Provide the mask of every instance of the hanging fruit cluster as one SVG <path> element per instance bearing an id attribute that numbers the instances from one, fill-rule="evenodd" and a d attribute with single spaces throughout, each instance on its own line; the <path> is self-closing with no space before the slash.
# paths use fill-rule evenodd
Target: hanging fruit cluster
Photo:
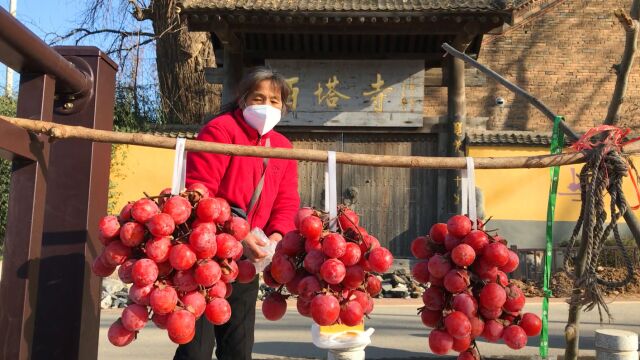
<path id="1" fill-rule="evenodd" d="M 268 294 L 262 305 L 262 312 L 266 318 L 273 321 L 281 319 L 287 310 L 286 296 L 281 293 L 285 287 L 292 296 L 297 297 L 297 310 L 301 315 L 312 318 L 318 325 L 326 326 L 338 323 L 353 326 L 361 323 L 364 316 L 369 314 L 373 309 L 372 297 L 381 292 L 381 280 L 376 274 L 385 273 L 393 264 L 393 256 L 389 250 L 381 246 L 378 240 L 359 225 L 359 216 L 349 208 L 342 206 L 338 210 L 337 223 L 338 231 L 329 231 L 329 219 L 325 214 L 310 208 L 303 208 L 297 214 L 295 220 L 296 230 L 287 233 L 277 246 L 271 264 L 265 268 L 263 275 L 265 283 L 276 290 Z"/>
<path id="2" fill-rule="evenodd" d="M 452 350 L 459 352 L 458 360 L 478 360 L 480 357 L 474 340 L 481 336 L 489 342 L 495 342 L 501 339 L 512 349 L 521 349 L 526 345 L 528 336 L 537 336 L 541 330 L 541 320 L 537 315 L 530 313 L 520 313 L 525 304 L 525 297 L 522 290 L 508 280 L 507 274 L 517 269 L 519 262 L 518 255 L 507 248 L 505 240 L 498 235 L 492 236 L 483 230 L 480 221 L 478 230 L 472 229 L 472 222 L 467 216 L 457 215 L 450 218 L 446 224 L 438 223 L 432 226 L 428 236 L 417 237 L 411 244 L 411 253 L 420 260 L 412 269 L 412 275 L 419 283 L 431 285 L 424 291 L 423 298 L 424 306 L 419 311 L 423 324 L 432 329 L 429 336 L 429 347 L 433 353 L 443 355 Z"/>
<path id="3" fill-rule="evenodd" d="M 249 232 L 249 224 L 244 219 L 232 216 L 229 204 L 222 198 L 209 197 L 208 189 L 203 184 L 194 184 L 178 196 L 171 196 L 170 188 L 163 190 L 159 196 L 152 198 L 147 197 L 126 205 L 118 216 L 105 216 L 99 223 L 99 237 L 105 248 L 92 264 L 92 270 L 97 276 L 108 277 L 118 268 L 118 276 L 124 283 L 133 284 L 129 291 L 130 304 L 123 310 L 122 316 L 111 325 L 108 332 L 109 341 L 115 346 L 125 346 L 132 342 L 150 318 L 159 328 L 167 330 L 170 340 L 178 344 L 188 343 L 193 339 L 195 332 L 195 321 L 203 315 L 212 323 L 218 325 L 226 323 L 231 315 L 231 308 L 226 299 L 231 295 L 231 282 L 251 282 L 256 274 L 255 266 L 247 260 L 240 260 L 244 250 L 241 242 Z"/>

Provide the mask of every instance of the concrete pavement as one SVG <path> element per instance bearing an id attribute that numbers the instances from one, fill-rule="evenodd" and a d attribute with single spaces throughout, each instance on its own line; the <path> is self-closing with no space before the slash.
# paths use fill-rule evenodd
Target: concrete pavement
<path id="1" fill-rule="evenodd" d="M 428 329 L 424 327 L 415 312 L 420 303 L 413 300 L 405 300 L 388 301 L 384 299 L 376 305 L 372 318 L 366 322 L 366 327 L 372 327 L 376 330 L 372 337 L 372 344 L 366 349 L 367 359 L 403 359 L 437 357 L 428 351 L 427 341 Z M 310 333 L 311 320 L 300 316 L 295 310 L 295 305 L 290 305 L 289 310 L 282 320 L 275 322 L 266 321 L 258 308 L 254 352 L 254 359 L 310 358 L 319 359 L 326 357 L 326 351 L 315 348 L 311 342 Z M 156 328 L 151 322 L 138 334 L 138 338 L 131 344 L 123 348 L 114 347 L 107 340 L 107 330 L 111 323 L 120 316 L 120 310 L 106 310 L 102 312 L 100 336 L 99 359 L 103 360 L 120 359 L 124 360 L 171 359 L 175 348 L 168 338 L 165 331 Z M 606 323 L 601 327 L 613 327 L 640 333 L 640 301 L 618 301 L 609 305 L 614 317 L 612 325 Z M 563 354 L 564 338 L 563 332 L 567 317 L 568 304 L 555 300 L 550 306 L 550 356 Z M 594 355 L 594 330 L 600 327 L 597 311 L 582 314 L 582 334 L 580 343 L 581 355 Z M 534 355 L 538 353 L 538 338 L 530 340 L 525 349 L 515 352 L 503 344 L 492 344 L 480 341 L 479 346 L 483 355 L 491 356 Z M 538 301 L 529 299 L 525 311 L 541 314 L 541 303 Z"/>

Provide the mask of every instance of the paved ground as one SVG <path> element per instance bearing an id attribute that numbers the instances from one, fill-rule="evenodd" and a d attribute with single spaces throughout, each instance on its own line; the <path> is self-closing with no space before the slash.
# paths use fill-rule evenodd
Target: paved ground
<path id="1" fill-rule="evenodd" d="M 427 345 L 428 330 L 422 325 L 415 311 L 420 304 L 414 300 L 402 301 L 391 301 L 384 299 L 375 308 L 372 319 L 367 321 L 366 326 L 377 329 L 372 337 L 372 344 L 366 349 L 367 359 L 394 359 L 427 358 L 433 355 L 428 352 Z M 318 359 L 326 358 L 326 351 L 313 347 L 310 336 L 310 320 L 297 314 L 294 306 L 280 322 L 265 321 L 258 308 L 256 331 L 256 340 L 254 348 L 254 359 L 309 358 Z M 143 360 L 148 359 L 171 359 L 175 346 L 169 341 L 165 331 L 158 329 L 151 323 L 140 332 L 136 341 L 124 348 L 116 348 L 109 343 L 106 336 L 107 328 L 119 315 L 120 311 L 114 310 L 102 311 L 99 353 L 99 359 Z M 604 324 L 603 327 L 613 327 L 640 333 L 640 301 L 618 301 L 610 305 L 614 316 L 613 324 Z M 563 353 L 564 340 L 563 329 L 566 322 L 568 305 L 559 300 L 553 300 L 550 310 L 550 354 L 554 356 Z M 594 355 L 594 330 L 600 327 L 597 311 L 582 315 L 581 355 Z M 491 344 L 480 342 L 480 349 L 484 355 L 499 356 L 512 359 L 514 352 L 503 344 Z M 525 349 L 517 352 L 518 355 L 537 355 L 538 339 L 530 341 Z M 541 309 L 539 299 L 529 299 L 525 310 L 540 314 Z"/>

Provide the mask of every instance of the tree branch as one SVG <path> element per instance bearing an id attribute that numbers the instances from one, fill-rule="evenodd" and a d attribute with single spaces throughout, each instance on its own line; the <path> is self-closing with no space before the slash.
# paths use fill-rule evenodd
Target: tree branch
<path id="1" fill-rule="evenodd" d="M 141 4 L 139 4 L 137 0 L 129 0 L 129 2 L 133 7 L 134 8 L 132 12 L 132 14 L 136 20 L 141 21 L 151 19 L 151 9 L 148 8 Z"/>
<path id="2" fill-rule="evenodd" d="M 621 9 L 616 10 L 614 13 L 625 29 L 626 37 L 625 46 L 621 62 L 615 66 L 617 75 L 616 84 L 604 123 L 607 125 L 615 125 L 619 118 L 618 114 L 624 99 L 629 77 L 633 66 L 634 58 L 637 48 L 637 42 L 640 24 L 637 17 L 640 11 L 640 1 L 634 0 L 631 11 L 636 17 L 633 18 Z"/>
<path id="3" fill-rule="evenodd" d="M 76 45 L 82 40 L 90 36 L 101 34 L 115 34 L 122 38 L 131 37 L 135 37 L 140 36 L 156 38 L 155 34 L 146 32 L 137 32 L 127 31 L 115 29 L 98 29 L 92 30 L 84 28 L 78 28 L 72 30 L 66 34 L 53 39 L 50 44 L 55 44 L 63 41 L 73 37 L 79 34 L 81 34 L 76 40 Z"/>

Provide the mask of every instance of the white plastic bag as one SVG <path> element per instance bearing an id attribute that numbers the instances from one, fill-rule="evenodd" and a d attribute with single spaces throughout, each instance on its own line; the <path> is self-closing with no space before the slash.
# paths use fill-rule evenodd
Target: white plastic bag
<path id="1" fill-rule="evenodd" d="M 311 327 L 312 341 L 316 347 L 324 349 L 345 349 L 359 347 L 369 345 L 371 342 L 371 336 L 375 330 L 374 328 L 369 328 L 365 331 L 347 331 L 336 333 L 326 334 L 320 333 L 320 326 L 314 323 Z"/>
<path id="2" fill-rule="evenodd" d="M 259 261 L 254 263 L 255 268 L 257 273 L 261 272 L 271 263 L 275 250 L 277 243 L 269 239 L 261 228 L 256 227 L 250 232 L 254 235 L 259 239 L 263 241 L 266 245 L 259 248 L 267 254 L 267 256 Z"/>

